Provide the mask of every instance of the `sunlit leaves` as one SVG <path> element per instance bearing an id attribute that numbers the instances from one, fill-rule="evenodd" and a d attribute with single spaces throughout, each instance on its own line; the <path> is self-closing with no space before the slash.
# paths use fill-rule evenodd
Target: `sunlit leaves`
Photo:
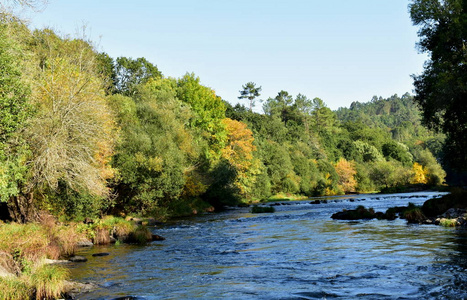
<path id="1" fill-rule="evenodd" d="M 109 165 L 110 158 L 113 154 L 113 147 L 116 131 L 113 116 L 107 104 L 104 94 L 104 84 L 96 69 L 96 55 L 92 48 L 87 42 L 77 39 L 62 39 L 49 30 L 35 32 L 32 49 L 37 55 L 39 64 L 35 84 L 34 102 L 37 109 L 37 114 L 31 121 L 32 126 L 28 131 L 28 138 L 33 154 L 31 169 L 32 177 L 28 187 L 32 190 L 39 189 L 57 189 L 59 182 L 63 182 L 75 191 L 82 190 L 95 195 L 105 196 L 108 192 L 105 180 L 114 175 Z"/>
<path id="2" fill-rule="evenodd" d="M 339 186 L 341 190 L 347 193 L 356 191 L 357 183 L 355 176 L 357 172 L 355 168 L 355 162 L 345 160 L 344 158 L 340 158 L 338 162 L 336 163 L 335 167 L 336 171 L 339 176 Z"/>

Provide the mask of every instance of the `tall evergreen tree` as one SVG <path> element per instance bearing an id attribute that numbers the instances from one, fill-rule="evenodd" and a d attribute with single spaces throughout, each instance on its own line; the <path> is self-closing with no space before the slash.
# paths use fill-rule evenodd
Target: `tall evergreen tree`
<path id="1" fill-rule="evenodd" d="M 254 82 L 249 82 L 242 86 L 243 90 L 239 91 L 241 95 L 237 98 L 240 99 L 247 99 L 249 100 L 250 108 L 250 113 L 252 110 L 253 105 L 254 107 L 254 99 L 260 96 L 260 91 L 261 93 L 262 88 L 260 85 L 258 88 Z"/>

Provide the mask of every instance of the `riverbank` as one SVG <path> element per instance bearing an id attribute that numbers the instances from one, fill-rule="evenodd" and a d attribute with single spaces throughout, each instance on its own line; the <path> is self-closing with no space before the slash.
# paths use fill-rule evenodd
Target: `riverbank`
<path id="1" fill-rule="evenodd" d="M 77 261 L 74 255 L 78 248 L 95 245 L 103 245 L 113 243 L 124 243 L 145 244 L 150 241 L 164 238 L 152 234 L 146 225 L 154 225 L 154 219 L 125 219 L 113 217 L 107 217 L 94 221 L 89 219 L 82 223 L 71 222 L 66 224 L 59 223 L 52 215 L 42 214 L 38 223 L 19 224 L 15 223 L 1 223 L 0 228 L 0 299 L 12 300 L 23 299 L 56 299 L 67 293 L 85 290 L 93 287 L 69 281 L 69 273 L 66 263 L 70 261 Z"/>

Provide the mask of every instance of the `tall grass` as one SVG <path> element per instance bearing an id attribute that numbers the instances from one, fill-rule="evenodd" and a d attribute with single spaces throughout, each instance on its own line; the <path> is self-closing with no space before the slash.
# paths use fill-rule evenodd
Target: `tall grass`
<path id="1" fill-rule="evenodd" d="M 33 288 L 35 292 L 35 296 L 36 300 L 47 299 L 55 299 L 60 296 L 64 289 L 64 283 L 68 276 L 68 270 L 62 267 L 54 265 L 43 265 L 36 268 L 30 277 L 30 283 Z"/>
<path id="2" fill-rule="evenodd" d="M 0 277 L 0 299 L 5 300 L 16 300 L 29 299 L 33 293 L 33 289 L 29 285 L 25 279 L 25 278 L 13 276 L 9 276 L 5 277 Z"/>
<path id="3" fill-rule="evenodd" d="M 75 225 L 62 226 L 58 226 L 54 220 L 49 218 L 42 224 L 37 223 L 19 224 L 14 223 L 6 224 L 0 224 L 0 263 L 1 267 L 13 275 L 0 278 L 0 299 L 30 299 L 35 297 L 37 299 L 56 299 L 63 292 L 65 279 L 68 275 L 68 271 L 64 267 L 52 265 L 44 265 L 43 258 L 56 259 L 63 256 L 68 256 L 74 254 L 74 248 L 80 236 L 76 231 Z"/>

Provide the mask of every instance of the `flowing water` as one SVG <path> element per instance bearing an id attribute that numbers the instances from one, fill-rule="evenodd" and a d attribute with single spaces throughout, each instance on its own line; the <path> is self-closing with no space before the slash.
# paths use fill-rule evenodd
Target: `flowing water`
<path id="1" fill-rule="evenodd" d="M 164 236 L 167 240 L 154 242 L 146 246 L 123 245 L 85 249 L 77 253 L 90 259 L 85 263 L 77 263 L 71 266 L 72 276 L 75 280 L 96 282 L 101 287 L 89 294 L 82 294 L 79 299 L 111 299 L 130 295 L 138 299 L 371 299 L 467 299 L 467 232 L 463 229 L 446 228 L 433 225 L 408 225 L 405 220 L 397 219 L 393 221 L 379 220 L 345 221 L 329 218 L 333 213 L 360 205 L 384 212 L 388 207 L 406 205 L 410 202 L 420 205 L 429 198 L 436 197 L 440 193 L 415 193 L 411 194 L 370 195 L 328 198 L 327 203 L 311 204 L 311 200 L 286 203 L 275 207 L 277 212 L 269 214 L 251 214 L 247 207 L 175 221 L 154 229 L 154 233 Z M 95 252 L 111 252 L 108 257 L 91 257 Z"/>

